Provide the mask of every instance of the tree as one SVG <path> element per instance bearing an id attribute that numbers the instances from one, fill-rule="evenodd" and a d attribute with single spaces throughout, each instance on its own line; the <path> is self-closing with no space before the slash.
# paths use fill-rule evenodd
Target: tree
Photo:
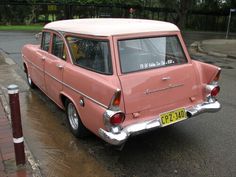
<path id="1" fill-rule="evenodd" d="M 32 22 L 36 17 L 36 12 L 38 8 L 36 4 L 36 0 L 27 0 L 27 2 L 30 6 L 28 7 L 30 7 L 30 11 L 28 15 L 29 16 L 25 18 L 25 23 L 28 25 L 32 23 Z"/>
<path id="2" fill-rule="evenodd" d="M 185 28 L 187 13 L 191 10 L 193 5 L 196 0 L 165 0 L 158 0 L 160 1 L 160 5 L 164 7 L 165 8 L 172 8 L 176 11 L 177 15 L 175 19 L 174 20 L 178 27 L 182 29 Z"/>

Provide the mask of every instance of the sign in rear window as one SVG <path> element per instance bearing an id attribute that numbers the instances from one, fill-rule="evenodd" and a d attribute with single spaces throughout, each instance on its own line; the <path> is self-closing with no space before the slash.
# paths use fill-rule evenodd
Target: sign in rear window
<path id="1" fill-rule="evenodd" d="M 185 56 L 181 45 L 177 37 L 178 36 L 162 36 L 160 37 L 145 38 L 122 40 L 118 41 L 119 53 L 122 73 L 126 73 L 131 72 L 156 68 L 161 67 L 182 64 L 188 62 Z"/>

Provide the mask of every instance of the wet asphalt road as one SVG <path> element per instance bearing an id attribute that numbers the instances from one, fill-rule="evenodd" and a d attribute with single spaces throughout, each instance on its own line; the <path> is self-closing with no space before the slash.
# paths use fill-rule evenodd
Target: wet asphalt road
<path id="1" fill-rule="evenodd" d="M 188 176 L 231 177 L 236 176 L 236 120 L 235 116 L 236 110 L 236 96 L 235 92 L 236 86 L 236 59 L 219 58 L 193 53 L 192 58 L 217 65 L 222 67 L 221 84 L 221 92 L 219 99 L 223 106 L 222 110 L 215 114 L 205 114 L 189 120 L 174 125 L 132 138 L 127 143 L 122 151 L 118 151 L 105 143 L 93 135 L 83 140 L 74 138 L 70 133 L 67 127 L 67 123 L 63 112 L 39 90 L 35 90 L 25 91 L 21 93 L 22 116 L 24 132 L 26 140 L 33 154 L 38 161 L 41 169 L 44 176 L 70 177 L 85 176 L 107 176 L 130 177 L 157 177 L 173 176 L 179 177 Z M 32 37 L 32 33 L 20 33 L 0 32 L 0 48 L 6 52 L 21 66 L 20 49 L 24 43 L 36 42 Z M 192 35 L 188 32 L 185 39 L 187 45 L 198 39 L 205 39 L 210 35 L 194 33 Z M 221 34 L 211 35 L 211 38 L 218 38 L 225 35 Z M 18 74 L 23 76 L 22 69 L 17 69 Z M 10 82 L 6 72 L 6 75 L 0 77 L 6 77 L 6 82 Z"/>

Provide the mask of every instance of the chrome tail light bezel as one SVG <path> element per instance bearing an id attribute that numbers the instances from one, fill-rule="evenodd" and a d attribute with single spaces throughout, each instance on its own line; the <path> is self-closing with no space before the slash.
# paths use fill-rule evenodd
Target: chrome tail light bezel
<path id="1" fill-rule="evenodd" d="M 122 129 L 121 124 L 124 122 L 125 118 L 125 113 L 122 111 L 121 110 L 119 106 L 120 105 L 121 95 L 121 90 L 119 89 L 117 89 L 114 94 L 112 98 L 111 99 L 108 109 L 105 111 L 103 115 L 104 123 L 106 130 L 116 134 L 119 133 Z M 111 123 L 111 118 L 117 114 L 122 114 L 123 118 L 122 122 L 119 124 L 115 124 L 115 125 Z M 120 101 L 115 101 L 118 100 Z"/>
<path id="2" fill-rule="evenodd" d="M 220 85 L 219 87 L 218 83 L 214 82 L 216 83 L 206 85 L 205 89 L 206 87 L 206 98 L 207 100 L 205 101 L 213 102 L 217 99 L 216 98 L 220 91 Z M 212 95 L 212 91 L 215 89 L 219 90 L 217 94 L 216 95 Z"/>

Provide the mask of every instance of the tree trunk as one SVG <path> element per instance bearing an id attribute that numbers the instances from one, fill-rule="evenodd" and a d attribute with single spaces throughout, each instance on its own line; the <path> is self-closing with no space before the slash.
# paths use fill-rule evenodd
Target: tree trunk
<path id="1" fill-rule="evenodd" d="M 177 22 L 177 26 L 182 30 L 184 29 L 186 25 L 187 13 L 179 13 L 178 15 L 179 17 Z"/>
<path id="2" fill-rule="evenodd" d="M 177 24 L 180 29 L 184 29 L 186 24 L 187 15 L 189 10 L 190 10 L 192 4 L 192 0 L 180 0 L 179 3 L 179 5 L 177 9 L 176 10 L 178 15 L 176 16 L 178 16 L 177 19 L 178 19 Z"/>

